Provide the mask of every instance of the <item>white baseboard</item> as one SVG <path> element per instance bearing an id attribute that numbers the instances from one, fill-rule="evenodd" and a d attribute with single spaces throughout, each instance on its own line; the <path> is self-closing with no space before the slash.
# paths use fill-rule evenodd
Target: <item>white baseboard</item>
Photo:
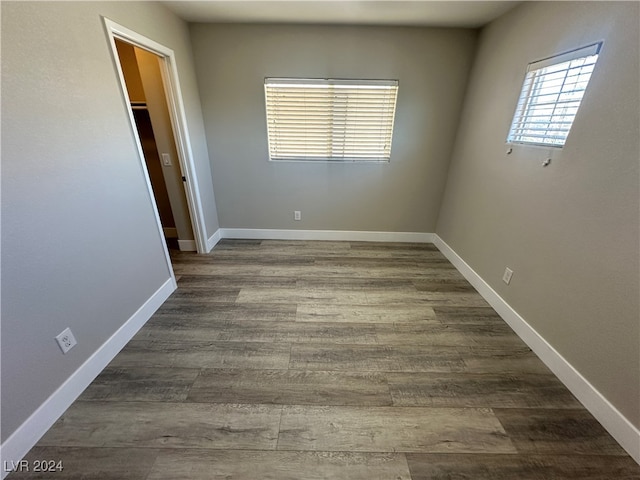
<path id="1" fill-rule="evenodd" d="M 206 245 L 206 253 L 209 253 L 215 246 L 220 240 L 222 238 L 221 233 L 221 229 L 218 229 L 212 236 L 208 238 Z"/>
<path id="2" fill-rule="evenodd" d="M 175 280 L 170 278 L 90 357 L 0 446 L 0 463 L 4 468 L 5 462 L 17 464 L 57 420 L 142 327 L 171 294 L 176 288 Z M 5 478 L 9 472 L 2 468 L 0 474 L 0 478 Z"/>
<path id="3" fill-rule="evenodd" d="M 436 234 L 434 234 L 434 244 L 474 287 L 516 333 L 616 440 L 629 454 L 636 462 L 640 464 L 640 430 L 636 427 L 620 412 L 572 365 L 532 327 L 486 282 L 448 245 Z"/>
<path id="4" fill-rule="evenodd" d="M 433 238 L 434 234 L 430 233 L 412 232 L 389 232 L 355 231 L 317 230 L 295 230 L 273 229 L 253 229 L 231 228 L 221 228 L 221 238 L 253 239 L 290 240 L 359 241 L 384 242 L 402 242 L 433 243 Z"/>
<path id="5" fill-rule="evenodd" d="M 195 240 L 182 240 L 178 239 L 178 246 L 180 251 L 197 251 L 197 248 Z"/>

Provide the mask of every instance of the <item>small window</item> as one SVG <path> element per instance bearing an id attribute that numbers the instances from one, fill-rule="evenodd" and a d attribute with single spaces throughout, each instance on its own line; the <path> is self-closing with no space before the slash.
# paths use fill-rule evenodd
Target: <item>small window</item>
<path id="1" fill-rule="evenodd" d="M 597 60 L 602 42 L 529 64 L 507 140 L 508 143 L 518 143 L 559 147 L 564 146 Z"/>
<path id="2" fill-rule="evenodd" d="M 270 160 L 337 161 L 390 161 L 390 155 L 398 85 L 398 81 L 266 78 L 265 85 L 266 114 Z"/>

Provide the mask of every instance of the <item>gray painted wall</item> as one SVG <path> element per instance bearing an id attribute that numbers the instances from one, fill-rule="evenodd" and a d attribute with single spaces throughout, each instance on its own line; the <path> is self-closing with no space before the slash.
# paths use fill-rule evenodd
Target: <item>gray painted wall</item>
<path id="1" fill-rule="evenodd" d="M 153 3 L 33 2 L 2 2 L 2 326 L 2 438 L 3 442 L 170 277 L 141 166 L 102 21 L 101 14 L 175 50 L 206 215 L 209 236 L 218 228 L 199 100 L 186 25 L 164 7 Z M 80 343 L 64 357 L 53 338 L 69 325 Z"/>
<path id="2" fill-rule="evenodd" d="M 590 2 L 578 3 L 552 2 L 526 3 L 484 29 L 464 109 L 437 229 L 439 235 L 594 386 L 638 428 L 640 424 L 639 201 L 639 34 L 639 3 Z M 553 160 L 549 168 L 540 166 L 551 149 L 515 146 L 513 154 L 507 156 L 505 142 L 527 63 L 604 39 L 604 47 L 564 150 L 551 152 Z M 500 280 L 506 265 L 516 271 L 509 287 Z"/>
<path id="3" fill-rule="evenodd" d="M 476 32 L 472 30 L 364 27 L 219 25 L 193 24 L 191 28 L 197 75 L 200 89 L 221 227 L 242 228 L 434 232 L 463 96 L 475 46 Z M 263 82 L 269 76 L 285 77 L 398 79 L 400 83 L 391 162 L 382 164 L 288 163 L 268 161 Z M 302 221 L 293 222 L 293 210 L 302 211 Z"/>

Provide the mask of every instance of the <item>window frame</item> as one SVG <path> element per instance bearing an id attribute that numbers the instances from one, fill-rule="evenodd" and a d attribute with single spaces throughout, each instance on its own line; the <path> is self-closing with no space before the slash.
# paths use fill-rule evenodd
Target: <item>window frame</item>
<path id="1" fill-rule="evenodd" d="M 528 64 L 507 136 L 506 144 L 539 147 L 563 148 L 571 131 L 597 63 L 603 43 L 602 41 L 539 60 Z M 579 83 L 584 83 L 584 87 L 576 90 L 564 91 L 568 73 L 590 67 L 587 79 Z M 545 126 L 525 129 L 535 123 L 532 119 L 534 113 L 541 113 L 536 108 L 544 107 L 544 104 L 534 102 L 541 97 L 556 95 L 555 101 L 547 103 L 546 109 L 551 111 L 548 115 L 548 120 L 538 123 Z M 564 72 L 564 76 L 558 90 L 548 93 L 541 93 L 542 88 L 553 88 L 549 86 L 544 87 L 544 81 L 553 82 L 549 80 L 540 78 Z M 580 97 L 570 100 L 560 100 L 561 95 L 566 95 L 572 93 L 578 93 Z M 574 65 L 570 62 L 585 59 L 589 59 L 595 57 L 588 65 Z M 556 112 L 556 109 L 574 109 L 574 113 Z M 568 63 L 566 67 L 549 72 L 548 69 Z M 539 136 L 541 141 L 523 140 L 523 138 Z M 555 135 L 547 134 L 550 130 L 559 133 Z M 578 75 L 586 75 L 578 71 Z M 527 131 L 532 133 L 526 135 Z"/>
<path id="2" fill-rule="evenodd" d="M 314 78 L 266 77 L 264 81 L 265 99 L 265 112 L 269 161 L 276 162 L 331 163 L 390 163 L 391 153 L 400 80 Z M 269 94 L 273 88 L 310 90 L 315 88 L 323 92 L 320 106 L 314 104 L 313 108 L 321 108 L 319 115 L 327 115 L 326 120 L 318 120 L 318 109 L 310 114 L 310 129 L 305 129 L 303 134 L 304 142 L 315 135 L 320 135 L 317 147 L 301 147 L 300 153 L 283 153 L 295 146 L 296 141 L 292 135 L 282 145 L 278 153 L 278 143 L 274 137 L 277 128 L 271 123 L 277 120 L 273 116 L 275 98 Z M 375 100 L 380 100 L 380 104 L 371 106 L 369 102 L 357 97 L 361 93 L 365 95 L 376 90 L 387 93 L 373 93 Z M 362 115 L 362 107 L 378 109 L 372 115 Z M 376 123 L 380 132 L 380 137 L 375 137 L 375 132 L 369 121 Z M 340 93 L 341 88 L 345 94 L 338 101 L 338 96 L 331 93 Z M 306 107 L 300 113 L 305 116 L 312 107 Z M 318 154 L 321 149 L 332 152 L 326 155 Z M 284 136 L 293 132 L 290 128 L 280 134 Z M 326 122 L 324 136 L 321 127 L 321 122 Z M 363 147 L 362 151 L 356 151 L 353 145 Z M 334 154 L 342 150 L 343 155 Z M 372 139 L 367 141 L 367 135 Z"/>

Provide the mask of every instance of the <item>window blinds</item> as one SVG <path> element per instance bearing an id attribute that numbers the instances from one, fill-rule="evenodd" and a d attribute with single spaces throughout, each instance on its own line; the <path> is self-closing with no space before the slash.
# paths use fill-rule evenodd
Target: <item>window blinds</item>
<path id="1" fill-rule="evenodd" d="M 559 147 L 564 145 L 576 115 L 597 60 L 602 43 L 598 43 L 587 47 L 529 64 L 507 140 L 510 143 L 521 143 Z"/>
<path id="2" fill-rule="evenodd" d="M 364 80 L 335 80 L 266 78 L 265 83 L 266 114 L 268 131 L 269 155 L 271 160 L 349 161 L 389 161 L 398 87 L 398 81 Z"/>

